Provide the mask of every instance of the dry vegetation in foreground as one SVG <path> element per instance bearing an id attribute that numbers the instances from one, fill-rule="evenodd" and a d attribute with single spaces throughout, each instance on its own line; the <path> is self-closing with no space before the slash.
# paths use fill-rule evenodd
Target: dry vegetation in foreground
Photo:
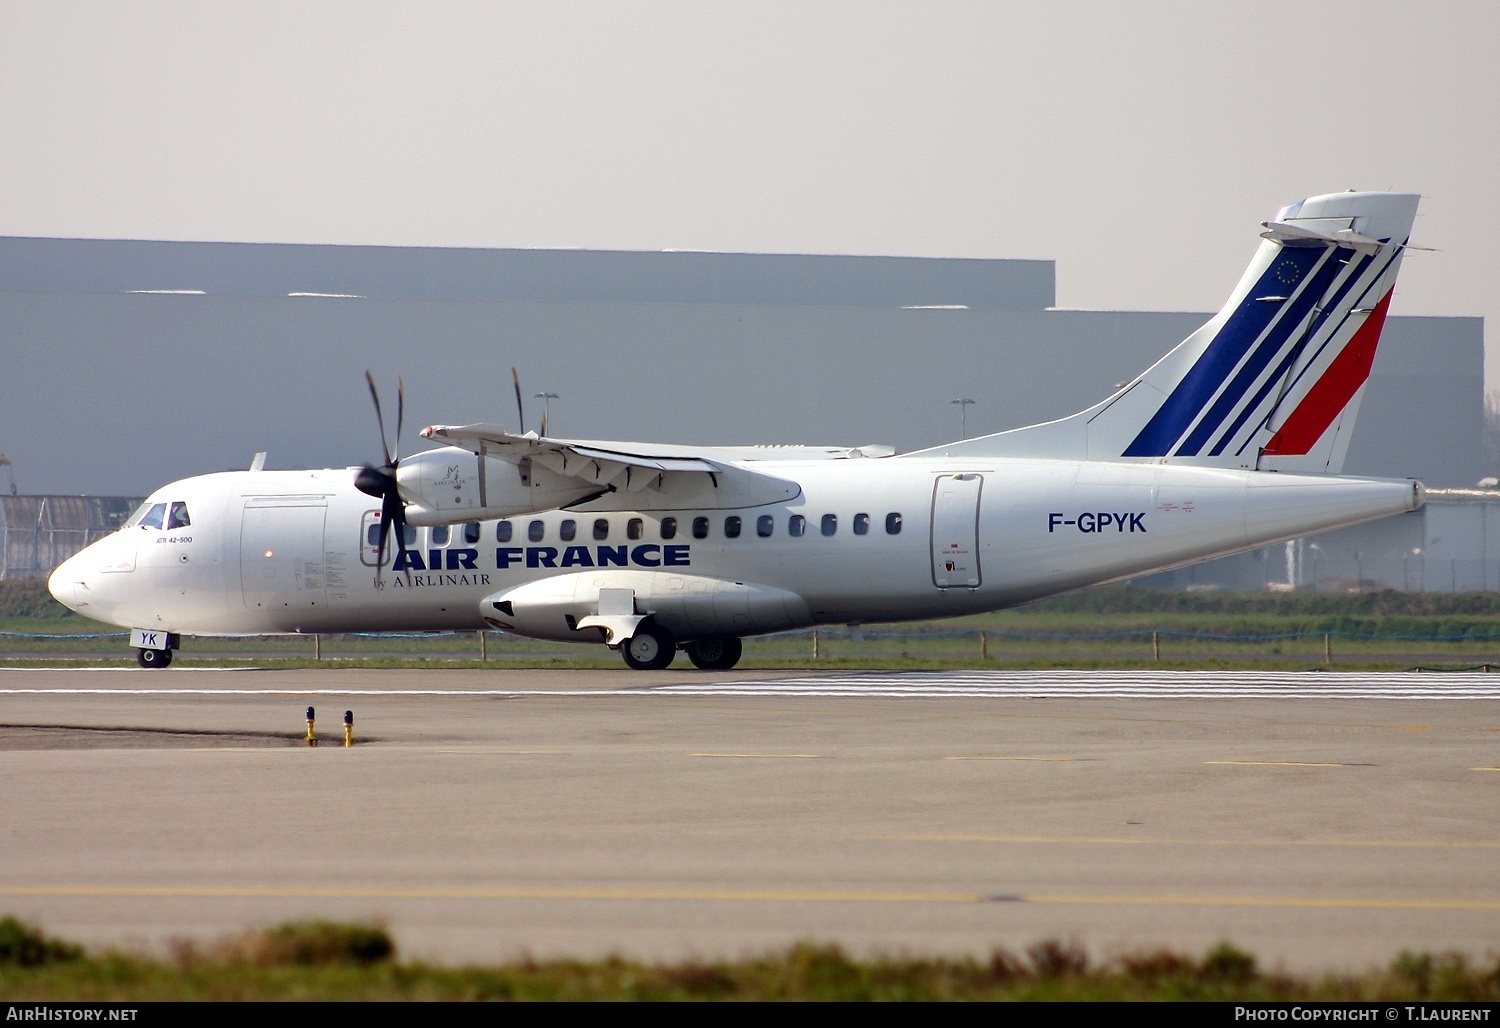
<path id="1" fill-rule="evenodd" d="M 522 1000 L 526 1001 L 631 1000 L 935 1001 L 940 1000 L 1441 1001 L 1500 1002 L 1500 960 L 1478 965 L 1461 956 L 1404 953 L 1388 967 L 1356 975 L 1299 976 L 1260 970 L 1254 957 L 1224 942 L 1197 958 L 1161 950 L 1135 953 L 1097 962 L 1076 944 L 1045 940 L 1018 954 L 997 948 L 988 958 L 894 956 L 855 960 L 835 945 L 804 943 L 759 958 L 651 964 L 617 956 L 602 960 L 526 959 L 503 965 L 453 967 L 397 960 L 396 946 L 384 926 L 314 920 L 289 922 L 204 946 L 182 941 L 165 960 L 117 951 L 90 953 L 13 917 L 0 918 L 0 1001 L 117 1002 L 258 1000 Z"/>

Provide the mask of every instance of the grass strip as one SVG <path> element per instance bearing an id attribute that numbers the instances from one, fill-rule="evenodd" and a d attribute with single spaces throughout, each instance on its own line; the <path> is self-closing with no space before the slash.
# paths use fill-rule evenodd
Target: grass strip
<path id="1" fill-rule="evenodd" d="M 1500 1000 L 1500 962 L 1476 963 L 1461 955 L 1404 952 L 1387 966 L 1358 974 L 1304 976 L 1260 969 L 1254 956 L 1223 941 L 1198 958 L 1157 948 L 1096 961 L 1078 944 L 1046 939 L 1018 954 L 999 947 L 984 957 L 885 955 L 857 959 L 835 945 L 806 942 L 776 952 L 736 960 L 651 963 L 617 955 L 598 960 L 525 958 L 501 964 L 448 966 L 398 959 L 395 942 L 383 925 L 309 920 L 288 922 L 205 946 L 179 940 L 166 958 L 119 951 L 88 953 L 82 946 L 47 936 L 34 926 L 11 917 L 0 919 L 0 1002 L 114 1002 L 319 1000 L 706 1001 L 956 1001 L 1011 1000 L 1493 1002 Z"/>

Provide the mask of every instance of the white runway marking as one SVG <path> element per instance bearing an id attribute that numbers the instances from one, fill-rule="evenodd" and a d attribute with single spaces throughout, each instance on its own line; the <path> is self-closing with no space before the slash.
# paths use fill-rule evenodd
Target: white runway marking
<path id="1" fill-rule="evenodd" d="M 860 672 L 719 682 L 707 680 L 613 690 L 340 688 L 72 688 L 0 688 L 0 695 L 341 696 L 511 698 L 762 697 L 869 698 L 1026 698 L 1197 699 L 1234 698 L 1397 699 L 1500 699 L 1500 677 L 1474 673 L 1250 671 L 957 670 L 953 671 Z"/>
<path id="2" fill-rule="evenodd" d="M 1500 699 L 1500 677 L 1473 673 L 1251 671 L 1051 670 L 960 670 L 927 672 L 867 672 L 707 684 L 667 685 L 653 691 L 676 695 L 724 695 L 852 697 L 1139 698 L 1203 698 Z"/>

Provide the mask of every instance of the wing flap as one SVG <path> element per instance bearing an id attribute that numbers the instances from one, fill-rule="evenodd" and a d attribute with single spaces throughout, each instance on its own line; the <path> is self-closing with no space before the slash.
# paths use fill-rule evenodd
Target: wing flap
<path id="1" fill-rule="evenodd" d="M 482 424 L 466 426 L 431 426 L 423 430 L 422 437 L 462 448 L 481 455 L 516 460 L 525 458 L 560 475 L 576 478 L 604 487 L 631 492 L 663 488 L 667 474 L 680 474 L 717 476 L 726 470 L 723 465 L 701 457 L 617 449 L 589 442 L 542 437 L 534 433 L 514 434 L 498 426 Z M 660 448 L 648 446 L 641 449 L 656 450 Z"/>

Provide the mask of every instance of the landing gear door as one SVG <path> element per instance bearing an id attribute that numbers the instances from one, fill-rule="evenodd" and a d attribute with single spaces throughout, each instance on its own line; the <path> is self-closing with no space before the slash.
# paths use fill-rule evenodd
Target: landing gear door
<path id="1" fill-rule="evenodd" d="M 981 581 L 978 541 L 978 516 L 983 479 L 980 474 L 939 475 L 935 481 L 931 520 L 931 550 L 933 582 L 940 588 L 977 588 Z"/>
<path id="2" fill-rule="evenodd" d="M 240 561 L 244 605 L 250 610 L 286 610 L 324 607 L 328 582 L 324 544 L 326 501 L 319 497 L 302 501 L 295 497 L 267 497 L 248 499 L 243 513 Z"/>

